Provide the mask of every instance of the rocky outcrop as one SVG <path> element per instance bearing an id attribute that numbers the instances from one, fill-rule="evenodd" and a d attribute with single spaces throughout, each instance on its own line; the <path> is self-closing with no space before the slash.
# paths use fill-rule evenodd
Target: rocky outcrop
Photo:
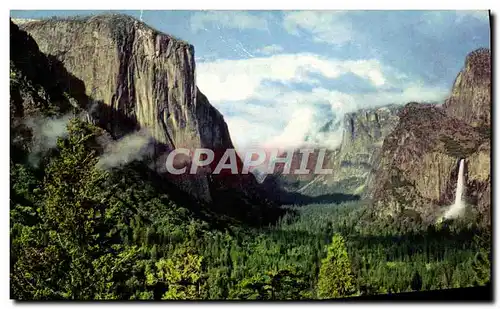
<path id="1" fill-rule="evenodd" d="M 446 101 L 444 106 L 448 114 L 463 120 L 467 123 L 473 126 L 490 126 L 491 122 L 491 55 L 489 49 L 479 49 L 467 55 L 464 67 L 458 75 L 454 83 L 451 95 Z"/>
<path id="2" fill-rule="evenodd" d="M 384 138 L 394 129 L 399 119 L 397 113 L 400 107 L 395 104 L 381 107 L 369 109 L 363 109 L 346 114 L 341 122 L 335 126 L 328 122 L 323 129 L 332 131 L 343 129 L 342 141 L 339 147 L 328 151 L 323 164 L 324 168 L 333 169 L 333 173 L 328 175 L 290 175 L 282 178 L 288 189 L 309 196 L 319 196 L 334 193 L 352 194 L 361 196 L 367 191 L 368 181 L 372 174 L 373 166 L 380 152 Z M 316 154 L 312 156 L 309 168 L 314 170 Z M 301 156 L 297 154 L 295 167 L 299 168 Z"/>
<path id="3" fill-rule="evenodd" d="M 201 141 L 201 146 L 213 149 L 224 150 L 233 147 L 227 125 L 221 113 L 210 104 L 206 96 L 197 89 L 197 96 L 196 113 Z"/>
<path id="4" fill-rule="evenodd" d="M 222 116 L 198 89 L 195 82 L 195 67 L 193 46 L 181 40 L 160 32 L 129 16 L 110 14 L 82 18 L 62 19 L 54 18 L 46 20 L 25 22 L 20 25 L 33 37 L 42 51 L 67 70 L 68 74 L 59 77 L 62 82 L 70 83 L 69 88 L 81 107 L 92 110 L 92 114 L 98 124 L 117 138 L 140 128 L 146 128 L 155 140 L 156 148 L 155 156 L 158 170 L 163 172 L 166 153 L 176 148 L 212 148 L 218 153 L 233 147 L 227 126 Z M 229 185 L 244 188 L 234 194 L 247 201 L 258 203 L 256 180 L 251 177 L 214 178 L 205 175 L 170 177 L 180 188 L 202 201 L 215 203 L 214 196 L 224 199 L 223 194 L 214 192 Z"/>
<path id="5" fill-rule="evenodd" d="M 373 165 L 376 161 L 381 150 L 383 141 L 386 136 L 393 131 L 399 119 L 398 114 L 399 106 L 391 105 L 373 109 L 363 109 L 356 112 L 347 114 L 344 118 L 344 133 L 340 150 L 338 155 L 334 160 L 334 168 L 333 181 L 340 182 L 350 179 L 351 187 L 349 192 L 355 194 L 361 194 L 366 191 L 369 179 L 373 171 Z"/>
<path id="6" fill-rule="evenodd" d="M 485 59 L 480 60 L 476 57 L 489 57 L 489 52 L 479 50 L 469 55 L 465 69 L 459 74 L 451 95 L 444 106 L 413 103 L 407 104 L 399 113 L 399 123 L 393 131 L 384 141 L 380 159 L 377 163 L 373 189 L 370 193 L 374 201 L 374 210 L 380 217 L 397 216 L 408 214 L 416 220 L 432 223 L 454 201 L 459 161 L 465 158 L 466 202 L 477 211 L 485 224 L 489 224 L 490 192 L 490 136 L 489 119 L 490 96 L 485 94 L 490 91 L 485 87 L 491 83 L 485 80 L 490 76 L 490 68 L 481 65 L 490 61 Z M 486 107 L 486 112 L 481 111 L 478 106 Z M 478 69 L 474 64 L 481 64 Z"/>

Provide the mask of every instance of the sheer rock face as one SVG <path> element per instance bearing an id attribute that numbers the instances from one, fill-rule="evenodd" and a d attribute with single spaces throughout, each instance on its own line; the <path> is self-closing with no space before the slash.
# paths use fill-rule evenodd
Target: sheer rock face
<path id="1" fill-rule="evenodd" d="M 386 136 L 393 131 L 399 120 L 398 114 L 399 106 L 388 106 L 379 108 L 361 110 L 354 113 L 347 114 L 344 118 L 344 127 L 345 129 L 339 155 L 335 160 L 334 171 L 334 177 L 339 181 L 351 177 L 357 187 L 350 193 L 357 194 L 364 193 L 370 185 L 369 181 L 373 171 L 373 166 L 380 153 L 383 141 Z"/>
<path id="2" fill-rule="evenodd" d="M 455 80 L 450 98 L 444 104 L 448 114 L 463 120 L 467 123 L 473 126 L 490 126 L 491 122 L 491 54 L 489 49 L 480 49 L 473 52 L 467 56 L 464 67 Z"/>
<path id="3" fill-rule="evenodd" d="M 281 178 L 290 190 L 310 196 L 318 196 L 333 193 L 360 195 L 364 194 L 367 190 L 369 180 L 372 175 L 373 166 L 380 152 L 384 138 L 394 129 L 398 122 L 398 111 L 401 106 L 393 105 L 367 109 L 362 109 L 345 115 L 342 121 L 338 122 L 338 126 L 328 126 L 334 131 L 341 127 L 343 132 L 340 148 L 327 150 L 323 164 L 323 168 L 333 170 L 332 174 L 326 175 L 296 175 L 282 176 Z M 311 170 L 315 169 L 318 150 L 314 154 L 310 154 L 307 168 Z M 294 161 L 292 165 L 292 171 L 300 167 L 302 155 L 298 153 L 294 155 Z"/>
<path id="4" fill-rule="evenodd" d="M 443 106 L 412 103 L 407 104 L 399 113 L 399 123 L 393 131 L 384 141 L 380 158 L 377 163 L 373 189 L 370 193 L 374 200 L 374 208 L 379 216 L 396 216 L 410 212 L 419 220 L 431 223 L 454 202 L 459 162 L 465 158 L 466 202 L 479 212 L 483 223 L 490 224 L 490 136 L 489 117 L 490 96 L 484 94 L 490 91 L 486 85 L 490 85 L 489 74 L 483 73 L 491 69 L 482 67 L 474 68 L 475 61 L 471 61 L 478 53 L 484 55 L 484 50 L 470 54 L 465 68 L 457 78 L 460 89 L 467 89 L 468 93 L 456 94 L 457 84 L 456 82 L 451 96 Z M 486 112 L 477 110 L 478 105 L 486 108 Z"/>
<path id="5" fill-rule="evenodd" d="M 198 126 L 201 140 L 201 146 L 213 149 L 224 149 L 233 148 L 227 125 L 223 118 L 222 114 L 210 104 L 206 96 L 199 91 L 197 93 L 197 100 L 196 113 L 198 122 Z"/>
<path id="6" fill-rule="evenodd" d="M 156 141 L 160 166 L 164 164 L 165 152 L 177 148 L 185 148 L 192 149 L 202 147 L 221 150 L 233 147 L 226 124 L 222 116 L 198 89 L 195 82 L 194 49 L 192 45 L 157 31 L 132 17 L 121 15 L 101 15 L 87 18 L 73 19 L 55 19 L 25 22 L 19 25 L 36 40 L 41 51 L 61 63 L 72 76 L 65 78 L 83 82 L 83 89 L 78 89 L 92 99 L 92 103 L 79 101 L 83 108 L 92 109 L 99 125 L 111 132 L 113 136 L 118 138 L 138 128 L 146 128 Z M 190 176 L 179 177 L 175 179 L 183 189 L 205 201 L 211 201 L 209 179 L 205 176 Z M 91 108 L 89 104 L 97 104 Z"/>
<path id="7" fill-rule="evenodd" d="M 200 144 L 196 114 L 196 86 L 194 82 L 194 50 L 191 45 L 156 31 L 132 18 L 120 15 L 94 16 L 86 19 L 62 20 L 57 19 L 24 23 L 22 26 L 38 43 L 40 50 L 62 62 L 66 69 L 85 84 L 85 94 L 109 108 L 104 108 L 98 113 L 100 123 L 106 126 L 115 136 L 120 136 L 132 129 L 124 124 L 136 124 L 141 127 L 147 127 L 158 143 L 166 144 L 170 147 L 192 147 Z"/>

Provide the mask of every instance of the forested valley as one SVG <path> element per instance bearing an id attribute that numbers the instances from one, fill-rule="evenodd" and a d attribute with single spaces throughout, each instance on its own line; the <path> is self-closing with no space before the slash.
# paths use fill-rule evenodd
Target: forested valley
<path id="1" fill-rule="evenodd" d="M 11 267 L 12 297 L 18 299 L 232 299 L 277 300 L 319 299 L 363 295 L 477 286 L 490 282 L 490 233 L 469 220 L 445 222 L 435 226 L 422 226 L 413 221 L 380 222 L 370 217 L 369 209 L 361 202 L 296 206 L 285 206 L 286 213 L 276 222 L 257 227 L 201 215 L 186 205 L 177 204 L 154 184 L 154 176 L 147 177 L 138 163 L 108 172 L 96 168 L 98 155 L 95 140 L 98 130 L 90 124 L 74 119 L 69 125 L 69 137 L 59 139 L 57 149 L 45 157 L 37 169 L 11 158 Z"/>

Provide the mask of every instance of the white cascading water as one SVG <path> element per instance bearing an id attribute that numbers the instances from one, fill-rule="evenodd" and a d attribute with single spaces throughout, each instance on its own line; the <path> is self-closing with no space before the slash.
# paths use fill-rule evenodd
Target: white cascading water
<path id="1" fill-rule="evenodd" d="M 450 206 L 450 207 L 444 216 L 444 219 L 448 219 L 457 217 L 461 215 L 465 207 L 465 203 L 462 199 L 464 191 L 464 159 L 461 159 L 459 167 L 459 171 L 457 181 L 455 200 L 454 204 Z"/>

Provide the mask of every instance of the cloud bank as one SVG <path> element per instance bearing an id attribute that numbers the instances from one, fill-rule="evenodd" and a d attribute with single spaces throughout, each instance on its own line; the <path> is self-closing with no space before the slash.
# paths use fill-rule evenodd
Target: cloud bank
<path id="1" fill-rule="evenodd" d="M 109 170 L 113 168 L 123 166 L 135 160 L 141 160 L 154 154 L 154 142 L 152 137 L 149 133 L 147 129 L 142 129 L 138 131 L 125 136 L 118 140 L 101 140 L 101 145 L 105 147 L 104 152 L 100 157 L 96 167 L 102 169 Z"/>
<path id="2" fill-rule="evenodd" d="M 342 135 L 341 131 L 331 132 L 327 135 L 316 135 L 316 131 L 328 121 L 335 117 L 339 122 L 344 114 L 360 108 L 373 107 L 390 104 L 402 104 L 412 101 L 442 101 L 448 93 L 448 88 L 427 85 L 421 81 L 410 78 L 397 70 L 374 59 L 344 60 L 330 58 L 310 53 L 280 54 L 237 60 L 219 60 L 199 64 L 197 68 L 197 82 L 200 89 L 225 116 L 233 140 L 238 148 L 277 146 L 287 148 L 300 146 L 307 136 L 310 140 L 321 142 L 334 149 L 339 143 Z M 340 91 L 327 87 L 328 83 L 341 81 L 351 75 L 370 86 L 370 91 L 365 92 L 347 91 Z"/>

